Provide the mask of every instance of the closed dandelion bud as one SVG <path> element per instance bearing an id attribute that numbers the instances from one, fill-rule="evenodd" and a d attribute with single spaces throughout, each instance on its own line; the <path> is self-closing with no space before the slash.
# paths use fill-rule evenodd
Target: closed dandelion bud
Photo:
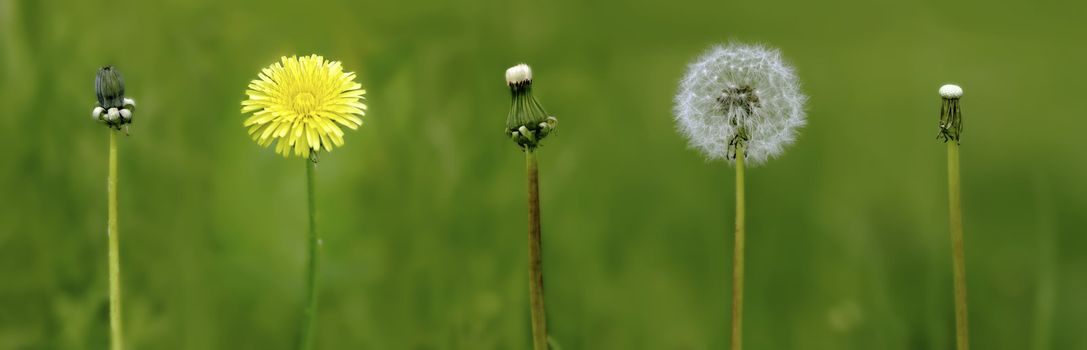
<path id="1" fill-rule="evenodd" d="M 947 84 L 942 86 L 939 90 L 942 99 L 939 128 L 940 130 L 937 138 L 945 142 L 953 140 L 958 143 L 963 130 L 963 125 L 960 104 L 960 99 L 964 93 L 960 86 L 952 84 Z"/>
<path id="2" fill-rule="evenodd" d="M 734 161 L 738 147 L 742 147 L 749 164 L 758 165 L 781 154 L 786 147 L 794 142 L 798 129 L 806 123 L 804 107 L 807 97 L 801 93 L 798 80 L 792 67 L 785 62 L 778 50 L 756 45 L 732 43 L 724 46 L 715 46 L 691 63 L 681 82 L 675 100 L 674 110 L 677 129 L 689 139 L 691 147 L 700 150 L 707 158 Z"/>
<path id="3" fill-rule="evenodd" d="M 100 69 L 97 74 L 95 84 L 97 98 L 99 105 L 104 108 L 118 108 L 123 107 L 125 88 L 123 79 L 119 71 L 114 66 L 107 66 Z"/>
<path id="4" fill-rule="evenodd" d="M 558 121 L 553 117 L 548 115 L 541 105 L 532 94 L 532 70 L 527 64 L 520 64 L 510 68 L 506 72 L 506 80 L 511 92 L 512 99 L 510 112 L 507 116 L 506 124 L 507 132 L 511 135 L 511 139 L 521 147 L 527 149 L 533 149 L 539 146 L 539 142 L 553 130 Z"/>
<path id="5" fill-rule="evenodd" d="M 132 122 L 135 109 L 135 100 L 125 97 L 125 87 L 123 78 L 118 69 L 112 66 L 107 66 L 100 69 L 97 73 L 95 81 L 95 91 L 97 104 L 92 112 L 92 117 L 96 120 L 105 122 L 110 128 L 128 131 L 127 125 Z"/>

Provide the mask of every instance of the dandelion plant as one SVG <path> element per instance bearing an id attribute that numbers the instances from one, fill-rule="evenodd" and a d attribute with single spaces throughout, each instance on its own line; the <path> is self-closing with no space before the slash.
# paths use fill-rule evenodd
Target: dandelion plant
<path id="1" fill-rule="evenodd" d="M 282 57 L 280 61 L 261 70 L 257 79 L 251 81 L 246 92 L 248 99 L 242 102 L 242 113 L 253 113 L 244 123 L 250 135 L 260 146 L 269 147 L 275 143 L 275 151 L 286 158 L 292 155 L 303 158 L 306 167 L 309 225 L 305 307 L 299 337 L 298 349 L 309 349 L 312 342 L 318 299 L 317 285 L 319 268 L 319 253 L 322 242 L 317 230 L 317 212 L 315 194 L 315 174 L 318 155 L 323 149 L 326 153 L 344 144 L 342 126 L 355 130 L 362 125 L 367 106 L 361 101 L 365 92 L 355 80 L 356 74 L 343 71 L 340 61 L 329 61 L 318 55 L 303 56 Z"/>
<path id="2" fill-rule="evenodd" d="M 967 305 L 967 288 L 966 284 L 960 183 L 959 152 L 959 142 L 963 129 L 960 102 L 963 92 L 962 88 L 957 85 L 947 84 L 938 89 L 942 99 L 940 116 L 939 133 L 937 137 L 947 144 L 948 158 L 949 223 L 953 265 L 956 336 L 957 350 L 967 350 L 969 346 Z"/>
<path id="3" fill-rule="evenodd" d="M 533 335 L 533 345 L 535 350 L 546 350 L 548 340 L 545 308 L 544 304 L 541 237 L 537 163 L 536 150 L 543 139 L 553 132 L 557 124 L 557 118 L 548 115 L 541 105 L 532 95 L 532 71 L 528 65 L 521 64 L 510 68 L 506 72 L 506 80 L 512 96 L 511 109 L 507 116 L 505 132 L 525 154 L 528 183 L 529 281 L 531 320 Z"/>
<path id="4" fill-rule="evenodd" d="M 92 112 L 93 119 L 104 124 L 110 129 L 107 189 L 108 214 L 107 218 L 109 297 L 110 341 L 112 350 L 123 350 L 121 281 L 120 276 L 118 219 L 117 206 L 118 169 L 117 134 L 123 130 L 127 136 L 135 108 L 135 100 L 125 97 L 125 87 L 123 78 L 119 70 L 112 66 L 106 66 L 98 70 L 95 82 L 95 87 L 97 103 Z"/>
<path id="5" fill-rule="evenodd" d="M 722 159 L 735 166 L 735 219 L 732 287 L 731 350 L 742 349 L 743 299 L 744 294 L 745 202 L 744 180 L 745 165 L 757 166 L 781 154 L 786 146 L 794 142 L 798 128 L 806 124 L 804 107 L 807 97 L 800 92 L 798 80 L 792 67 L 783 60 L 779 51 L 762 46 L 733 43 L 726 45 L 713 47 L 690 64 L 681 82 L 675 100 L 674 114 L 679 131 L 688 138 L 691 147 L 700 151 L 710 160 Z"/>

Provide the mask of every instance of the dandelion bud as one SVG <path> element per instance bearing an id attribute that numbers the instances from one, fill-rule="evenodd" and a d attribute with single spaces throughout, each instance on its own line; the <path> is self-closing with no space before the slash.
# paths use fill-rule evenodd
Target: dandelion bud
<path id="1" fill-rule="evenodd" d="M 112 66 L 107 66 L 100 69 L 97 74 L 95 83 L 96 95 L 99 105 L 104 108 L 123 107 L 124 103 L 124 96 L 125 90 L 123 78 L 118 70 Z"/>
<path id="2" fill-rule="evenodd" d="M 963 90 L 959 85 L 947 84 L 940 87 L 939 92 L 942 98 L 939 128 L 940 132 L 937 138 L 945 142 L 953 140 L 958 143 L 963 130 L 963 125 L 960 104 L 960 99 L 963 94 Z"/>
<path id="3" fill-rule="evenodd" d="M 97 120 L 104 121 L 110 128 L 127 131 L 127 124 L 132 122 L 135 109 L 135 100 L 124 96 L 125 91 L 124 82 L 119 70 L 112 66 L 107 66 L 100 69 L 97 73 L 95 81 L 95 92 L 98 104 L 92 112 L 92 117 Z"/>
<path id="4" fill-rule="evenodd" d="M 511 108 L 506 121 L 506 127 L 512 138 L 521 148 L 532 149 L 538 147 L 540 141 L 550 133 L 557 121 L 554 117 L 549 116 L 542 106 L 532 95 L 532 70 L 527 64 L 520 64 L 510 68 L 506 72 L 506 80 L 511 92 L 512 98 Z"/>

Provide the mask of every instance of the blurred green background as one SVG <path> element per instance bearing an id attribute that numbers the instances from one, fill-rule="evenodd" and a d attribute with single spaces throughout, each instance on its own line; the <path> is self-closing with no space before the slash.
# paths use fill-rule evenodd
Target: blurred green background
<path id="1" fill-rule="evenodd" d="M 962 155 L 971 332 L 975 349 L 1087 349 L 1087 236 L 1087 158 L 1082 107 L 1087 56 L 1082 2 L 834 1 L 601 1 L 156 1 L 0 0 L 0 140 L 4 140 L 0 218 L 0 349 L 104 349 L 107 339 L 106 191 L 107 129 L 91 121 L 94 73 L 101 64 L 117 64 L 139 106 L 131 136 L 120 140 L 120 226 L 126 335 L 131 349 L 290 349 L 301 315 L 305 237 L 304 165 L 301 159 L 285 160 L 248 139 L 239 110 L 246 83 L 282 55 L 317 53 L 343 61 L 369 92 L 367 124 L 347 136 L 347 146 L 323 157 L 318 169 L 318 200 L 325 245 L 316 347 L 323 349 L 529 349 L 523 157 L 501 132 L 509 101 L 502 71 L 523 60 L 535 68 L 536 96 L 562 123 L 540 152 L 546 293 L 552 335 L 563 349 L 724 349 L 728 342 L 733 175 L 725 163 L 706 161 L 673 130 L 672 97 L 686 64 L 711 44 L 734 39 L 777 46 L 796 67 L 809 99 L 809 125 L 784 156 L 748 172 L 748 271 L 745 340 L 749 349 L 951 349 L 954 335 L 944 145 L 936 140 L 940 84 L 963 84 L 966 127 Z"/>

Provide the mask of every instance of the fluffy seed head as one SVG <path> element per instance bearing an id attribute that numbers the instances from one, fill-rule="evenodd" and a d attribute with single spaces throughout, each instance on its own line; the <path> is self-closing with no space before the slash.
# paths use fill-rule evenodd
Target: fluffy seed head
<path id="1" fill-rule="evenodd" d="M 528 81 L 532 80 L 532 72 L 530 67 L 526 64 L 522 63 L 507 69 L 505 76 L 508 85 L 513 85 L 522 83 Z"/>
<path id="2" fill-rule="evenodd" d="M 939 94 L 944 98 L 951 99 L 955 99 L 959 98 L 963 95 L 963 91 L 961 87 L 957 85 L 953 84 L 946 84 L 941 86 L 939 90 Z"/>
<path id="3" fill-rule="evenodd" d="M 804 107 L 807 99 L 801 92 L 794 69 L 783 60 L 778 50 L 756 45 L 732 43 L 713 47 L 689 65 L 676 94 L 674 112 L 678 130 L 688 138 L 692 148 L 699 149 L 708 159 L 727 159 L 732 163 L 736 144 L 743 143 L 748 164 L 757 165 L 781 154 L 786 146 L 794 142 L 798 129 L 806 123 Z"/>
<path id="4" fill-rule="evenodd" d="M 276 152 L 286 157 L 292 154 L 301 157 L 307 157 L 322 149 L 329 151 L 344 144 L 342 126 L 355 130 L 363 123 L 361 116 L 365 115 L 366 105 L 361 102 L 366 91 L 355 80 L 356 74 L 343 71 L 340 61 L 329 61 L 317 54 L 303 57 L 286 57 L 262 70 L 257 79 L 251 81 L 246 92 L 248 99 L 242 102 L 242 113 L 254 113 L 243 122 L 251 137 L 261 146 L 267 147 L 275 143 Z"/>

